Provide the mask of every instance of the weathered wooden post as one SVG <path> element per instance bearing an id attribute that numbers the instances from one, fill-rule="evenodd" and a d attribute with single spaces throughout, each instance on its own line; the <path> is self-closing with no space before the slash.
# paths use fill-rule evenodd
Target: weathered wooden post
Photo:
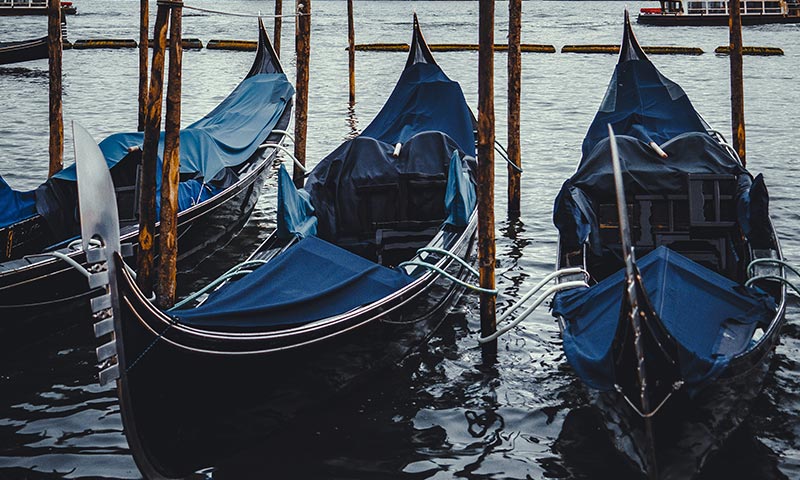
<path id="1" fill-rule="evenodd" d="M 348 48 L 349 70 L 349 103 L 351 106 L 355 104 L 355 42 L 354 23 L 353 0 L 347 0 L 348 30 Z"/>
<path id="2" fill-rule="evenodd" d="M 171 0 L 170 24 L 169 71 L 167 94 L 164 152 L 162 175 L 159 239 L 159 270 L 157 291 L 157 305 L 162 309 L 171 308 L 175 302 L 178 246 L 177 218 L 178 210 L 178 187 L 180 176 L 180 138 L 182 55 L 182 0 Z"/>
<path id="3" fill-rule="evenodd" d="M 507 113 L 508 127 L 508 157 L 514 165 L 521 168 L 520 114 L 521 92 L 521 18 L 522 0 L 509 0 L 508 68 L 508 109 Z M 519 169 L 515 169 L 512 165 L 508 165 L 508 215 L 515 217 L 520 215 L 521 175 Z"/>
<path id="4" fill-rule="evenodd" d="M 148 94 L 142 155 L 142 163 L 140 187 L 138 252 L 137 259 L 137 283 L 141 290 L 149 295 L 153 290 L 154 239 L 156 210 L 155 206 L 156 184 L 156 166 L 161 123 L 164 63 L 169 6 L 159 1 L 154 29 L 153 55 L 150 78 L 150 86 Z"/>
<path id="5" fill-rule="evenodd" d="M 279 58 L 280 54 L 282 19 L 282 0 L 275 0 L 275 8 L 274 12 L 275 16 L 274 21 L 273 46 L 276 53 Z"/>
<path id="6" fill-rule="evenodd" d="M 140 0 L 140 25 L 139 48 L 139 84 L 138 103 L 139 107 L 138 116 L 138 131 L 144 131 L 147 104 L 148 88 L 148 78 L 147 74 L 148 62 L 148 53 L 149 7 L 149 0 Z"/>
<path id="7" fill-rule="evenodd" d="M 495 117 L 493 91 L 494 61 L 493 57 L 494 33 L 494 17 L 495 9 L 494 0 L 479 0 L 479 57 L 478 106 L 478 184 L 477 188 L 478 204 L 478 246 L 480 286 L 485 289 L 495 289 L 494 170 Z M 496 298 L 493 294 L 480 293 L 481 337 L 492 335 L 496 330 Z M 493 358 L 497 350 L 497 341 L 481 344 L 485 360 Z"/>
<path id="8" fill-rule="evenodd" d="M 301 165 L 306 165 L 306 151 L 309 71 L 311 23 L 311 0 L 297 0 L 296 43 L 296 65 L 295 128 L 295 156 Z M 295 165 L 293 169 L 293 179 L 297 188 L 302 188 L 304 181 L 304 171 Z"/>
<path id="9" fill-rule="evenodd" d="M 730 0 L 729 5 L 729 50 L 731 74 L 731 96 L 733 148 L 737 151 L 743 165 L 746 165 L 745 127 L 744 112 L 743 62 L 742 49 L 743 45 L 741 13 L 740 8 L 741 0 Z"/>
<path id="10" fill-rule="evenodd" d="M 63 148 L 64 142 L 62 96 L 62 51 L 63 46 L 61 24 L 61 6 L 59 0 L 50 0 L 48 7 L 49 92 L 49 176 L 56 174 L 63 169 Z"/>

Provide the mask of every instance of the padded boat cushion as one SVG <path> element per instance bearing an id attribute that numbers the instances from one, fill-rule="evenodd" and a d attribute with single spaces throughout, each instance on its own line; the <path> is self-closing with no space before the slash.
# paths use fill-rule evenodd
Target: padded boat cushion
<path id="1" fill-rule="evenodd" d="M 208 300 L 197 308 L 170 312 L 178 321 L 193 326 L 224 331 L 248 331 L 269 330 L 278 327 L 299 325 L 342 313 L 383 298 L 410 283 L 412 278 L 404 273 L 386 268 L 313 236 L 305 238 L 247 276 L 211 294 Z"/>
<path id="2" fill-rule="evenodd" d="M 667 330 L 678 343 L 680 369 L 690 393 L 718 377 L 733 357 L 747 349 L 757 326 L 768 324 L 775 315 L 776 308 L 773 299 L 759 290 L 744 287 L 700 265 L 665 247 L 660 247 L 638 261 L 645 289 L 658 316 Z M 566 328 L 563 334 L 564 348 L 569 362 L 587 385 L 600 390 L 611 390 L 616 382 L 611 347 L 620 317 L 625 273 L 621 270 L 592 287 L 567 291 L 557 295 L 553 303 L 553 315 L 566 318 Z"/>

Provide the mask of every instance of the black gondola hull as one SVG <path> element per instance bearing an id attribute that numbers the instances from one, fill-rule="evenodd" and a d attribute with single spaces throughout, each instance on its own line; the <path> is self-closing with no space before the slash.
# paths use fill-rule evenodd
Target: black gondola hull
<path id="1" fill-rule="evenodd" d="M 3 65 L 48 58 L 48 44 L 47 37 L 43 37 L 37 39 L 7 43 L 0 43 L 0 65 Z"/>
<path id="2" fill-rule="evenodd" d="M 458 288 L 448 280 L 437 281 L 438 275 L 432 275 L 402 293 L 349 313 L 328 327 L 311 328 L 262 341 L 227 338 L 210 339 L 189 331 L 177 332 L 141 295 L 127 276 L 121 273 L 116 278 L 121 291 L 122 340 L 127 366 L 118 383 L 121 405 L 129 425 L 135 424 L 135 431 L 126 430 L 132 449 L 141 469 L 152 477 L 179 478 L 204 467 L 212 466 L 226 457 L 266 440 L 299 415 L 327 402 L 397 364 L 431 335 L 444 319 L 444 311 L 457 298 Z M 452 242 L 450 252 L 462 258 L 469 258 L 475 240 L 475 221 Z M 450 261 L 451 272 L 460 277 L 466 269 Z M 232 352 L 226 355 L 198 351 L 212 348 Z M 199 350 L 194 352 L 186 349 L 187 344 Z M 253 349 L 265 349 L 261 352 L 245 352 Z"/>

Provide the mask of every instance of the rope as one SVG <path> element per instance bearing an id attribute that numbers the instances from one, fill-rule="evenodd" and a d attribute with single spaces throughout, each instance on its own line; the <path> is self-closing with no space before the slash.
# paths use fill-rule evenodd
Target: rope
<path id="1" fill-rule="evenodd" d="M 411 261 L 402 262 L 397 266 L 400 268 L 407 266 L 417 266 L 432 270 L 465 287 L 475 291 L 492 295 L 497 295 L 498 291 L 497 289 L 488 289 L 465 282 L 452 275 L 435 265 L 422 261 L 411 260 Z"/>
<path id="2" fill-rule="evenodd" d="M 268 262 L 267 261 L 261 260 L 249 260 L 241 263 L 231 268 L 219 277 L 196 292 L 194 292 L 166 311 L 173 311 L 195 300 L 199 297 L 223 282 L 235 277 L 248 274 L 254 272 L 251 270 L 245 269 L 249 267 L 260 266 Z"/>
<path id="3" fill-rule="evenodd" d="M 645 419 L 650 418 L 657 414 L 659 410 L 663 407 L 672 395 L 683 386 L 684 382 L 682 381 L 678 381 L 673 384 L 672 392 L 671 390 L 655 409 L 648 413 L 642 413 L 630 400 L 623 392 L 621 387 L 617 383 L 614 386 L 616 390 L 623 398 L 626 402 L 641 418 Z"/>
<path id="4" fill-rule="evenodd" d="M 496 152 L 498 152 L 503 159 L 515 170 L 520 173 L 523 173 L 523 169 L 519 166 L 512 162 L 509 157 L 506 148 L 495 139 L 495 144 L 494 148 Z"/>
<path id="5" fill-rule="evenodd" d="M 270 143 L 266 143 L 259 146 L 259 148 L 266 148 L 270 147 L 275 148 L 280 150 L 289 156 L 292 160 L 295 166 L 296 166 L 304 173 L 308 173 L 308 171 L 304 165 L 294 156 L 293 152 L 283 145 Z"/>
<path id="6" fill-rule="evenodd" d="M 504 327 L 499 329 L 492 334 L 485 337 L 480 337 L 478 340 L 479 343 L 485 343 L 494 341 L 502 335 L 506 333 L 515 327 L 531 314 L 534 310 L 553 294 L 562 290 L 580 287 L 584 287 L 588 288 L 588 283 L 581 281 L 569 281 L 551 287 L 538 297 L 534 303 L 515 319 L 510 323 Z"/>
<path id="7" fill-rule="evenodd" d="M 745 286 L 749 287 L 755 282 L 759 280 L 774 280 L 778 281 L 783 284 L 788 286 L 794 290 L 800 296 L 800 288 L 788 280 L 786 278 L 774 275 L 763 275 L 761 276 L 757 276 L 750 279 L 745 283 Z"/>
<path id="8" fill-rule="evenodd" d="M 228 12 L 223 11 L 191 6 L 184 4 L 183 8 L 207 13 L 230 16 L 252 18 L 288 18 L 304 16 L 310 16 L 310 14 L 304 13 L 274 15 L 251 14 Z"/>
<path id="9" fill-rule="evenodd" d="M 562 276 L 583 273 L 587 280 L 589 279 L 589 273 L 580 267 L 573 267 L 555 271 L 549 274 L 530 290 L 507 310 L 501 316 L 498 320 L 498 323 L 503 321 L 510 316 L 512 312 L 519 308 L 536 293 L 540 290 L 548 283 L 554 279 Z"/>
<path id="10" fill-rule="evenodd" d="M 438 253 L 451 258 L 459 263 L 475 276 L 478 277 L 480 276 L 479 272 L 473 268 L 470 264 L 457 255 L 448 250 L 432 247 L 424 247 L 417 250 L 417 257 L 420 253 L 427 252 L 434 253 Z"/>

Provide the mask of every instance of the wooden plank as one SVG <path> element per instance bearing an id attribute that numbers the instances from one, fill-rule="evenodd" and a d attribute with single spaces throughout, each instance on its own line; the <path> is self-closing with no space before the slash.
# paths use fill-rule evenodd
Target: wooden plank
<path id="1" fill-rule="evenodd" d="M 516 167 L 521 167 L 520 113 L 521 105 L 521 32 L 522 0 L 509 0 L 509 27 L 508 50 L 508 109 L 507 113 L 508 131 L 507 142 L 509 159 Z M 520 171 L 508 164 L 508 216 L 518 217 L 520 213 L 521 181 Z"/>
<path id="2" fill-rule="evenodd" d="M 294 155 L 301 165 L 306 166 L 306 150 L 308 107 L 308 94 L 311 26 L 311 0 L 297 0 L 297 8 L 298 16 L 296 22 L 296 76 L 295 117 L 295 144 Z M 293 180 L 298 189 L 304 185 L 304 172 L 295 165 L 293 169 Z"/>
<path id="3" fill-rule="evenodd" d="M 63 156 L 64 140 L 62 94 L 62 46 L 61 13 L 60 2 L 56 0 L 50 0 L 48 10 L 49 94 L 49 177 L 63 170 Z"/>
<path id="4" fill-rule="evenodd" d="M 732 133 L 733 147 L 738 154 L 743 166 L 746 166 L 746 143 L 744 109 L 743 64 L 743 58 L 742 49 L 743 45 L 742 32 L 742 24 L 740 8 L 741 0 L 731 0 L 729 4 L 730 11 L 729 24 L 729 36 L 730 40 L 729 51 L 730 64 Z"/>

